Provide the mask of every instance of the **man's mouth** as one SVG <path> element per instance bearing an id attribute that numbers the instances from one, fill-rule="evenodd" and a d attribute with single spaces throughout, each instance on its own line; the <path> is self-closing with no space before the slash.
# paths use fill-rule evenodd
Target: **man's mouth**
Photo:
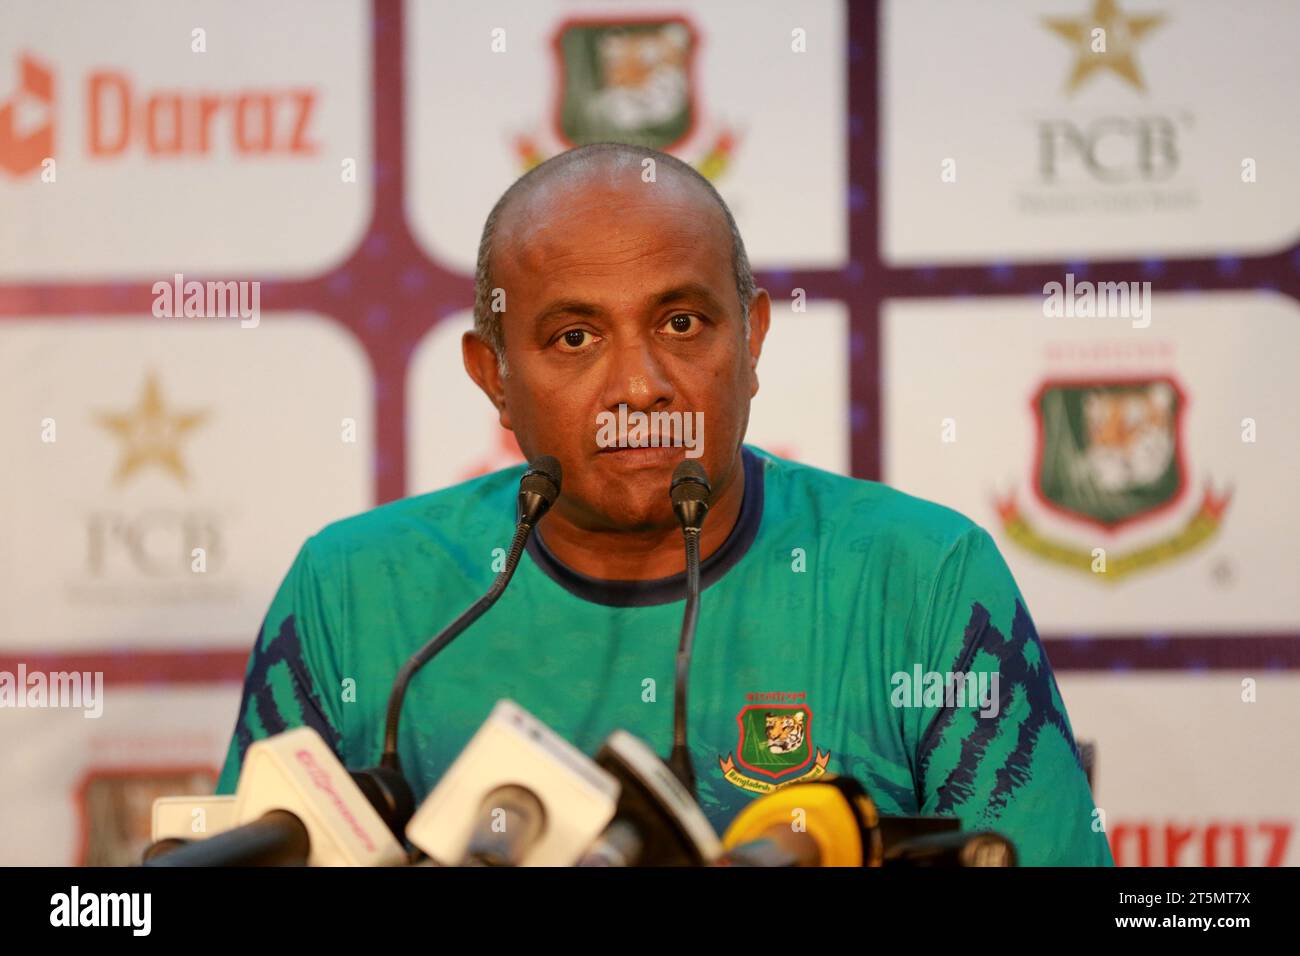
<path id="1" fill-rule="evenodd" d="M 595 441 L 603 461 L 628 466 L 658 466 L 700 456 L 703 451 L 704 429 L 704 414 L 700 411 L 655 411 L 648 414 L 640 410 L 628 411 L 626 404 L 618 404 L 617 411 L 606 409 L 597 414 Z"/>
<path id="2" fill-rule="evenodd" d="M 651 467 L 667 464 L 673 464 L 685 457 L 685 449 L 680 447 L 662 446 L 658 447 L 609 447 L 600 449 L 597 456 L 609 462 L 621 465 Z"/>

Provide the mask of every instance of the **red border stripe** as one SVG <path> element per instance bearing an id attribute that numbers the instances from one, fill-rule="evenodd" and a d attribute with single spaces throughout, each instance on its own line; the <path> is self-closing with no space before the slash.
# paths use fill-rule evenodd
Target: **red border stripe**
<path id="1" fill-rule="evenodd" d="M 242 682 L 250 652 L 248 647 L 231 650 L 178 651 L 139 651 L 131 650 L 61 654 L 42 652 L 26 655 L 0 654 L 0 671 L 16 672 L 21 662 L 28 671 L 78 671 L 103 672 L 106 683 L 121 685 L 157 683 L 183 685 Z"/>

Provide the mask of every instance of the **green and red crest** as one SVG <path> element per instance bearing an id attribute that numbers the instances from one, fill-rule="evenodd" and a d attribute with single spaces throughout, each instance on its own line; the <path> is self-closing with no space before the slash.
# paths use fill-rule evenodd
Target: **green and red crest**
<path id="1" fill-rule="evenodd" d="M 1022 509 L 1015 490 L 994 500 L 1005 538 L 1043 560 L 1087 575 L 1094 581 L 1116 583 L 1206 546 L 1216 536 L 1232 497 L 1231 488 L 1217 491 L 1207 478 L 1201 502 L 1152 540 L 1149 536 L 1135 547 L 1121 547 L 1123 526 L 1150 518 L 1173 508 L 1184 497 L 1190 483 L 1184 435 L 1188 398 L 1172 376 L 1152 374 L 1122 378 L 1052 379 L 1043 383 L 1030 402 L 1037 424 L 1035 459 L 1031 484 L 1040 504 L 1052 511 L 1117 536 L 1116 546 L 1096 547 L 1095 535 L 1063 533 L 1039 522 L 1032 509 Z"/>
<path id="2" fill-rule="evenodd" d="M 1187 487 L 1182 424 L 1187 401 L 1178 383 L 1170 377 L 1045 381 L 1031 403 L 1037 420 L 1037 442 L 1034 487 L 1041 502 L 1051 510 L 1110 531 L 1165 510 L 1179 500 Z"/>
<path id="3" fill-rule="evenodd" d="M 696 121 L 694 62 L 699 40 L 692 24 L 682 17 L 568 20 L 559 26 L 554 43 L 560 78 L 555 117 L 556 135 L 571 147 L 601 141 L 616 141 L 667 151 L 690 136 Z"/>
<path id="4" fill-rule="evenodd" d="M 812 710 L 806 705 L 771 705 L 753 704 L 741 708 L 736 717 L 739 731 L 734 758 L 718 759 L 725 778 L 738 787 L 755 792 L 769 792 L 794 782 L 814 779 L 824 774 L 829 755 L 814 748 L 812 737 Z"/>

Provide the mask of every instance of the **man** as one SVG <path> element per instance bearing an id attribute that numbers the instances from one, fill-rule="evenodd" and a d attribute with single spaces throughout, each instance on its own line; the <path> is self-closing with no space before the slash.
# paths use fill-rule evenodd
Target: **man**
<path id="1" fill-rule="evenodd" d="M 671 744 L 674 664 L 684 597 L 684 545 L 667 493 L 674 468 L 688 453 L 705 467 L 714 491 L 702 533 L 702 610 L 690 674 L 689 729 L 700 804 L 720 833 L 743 806 L 774 786 L 836 772 L 860 780 L 884 813 L 957 815 L 967 829 L 995 829 L 1012 838 L 1026 864 L 1110 864 L 1110 857 L 1051 669 L 1019 592 L 989 535 L 960 515 L 884 487 L 785 461 L 742 444 L 771 306 L 767 292 L 755 289 L 741 238 L 724 203 L 706 180 L 672 157 L 642 148 L 599 143 L 560 155 L 526 174 L 505 193 L 487 219 L 479 252 L 474 331 L 463 338 L 464 364 L 527 456 L 554 455 L 563 465 L 563 488 L 500 603 L 416 677 L 406 698 L 399 751 L 418 799 L 429 792 L 499 698 L 510 697 L 589 754 L 617 727 L 638 735 L 666 757 Z M 232 791 L 249 742 L 303 723 L 318 729 L 352 769 L 378 761 L 390 683 L 404 659 L 488 588 L 511 536 L 521 465 L 434 493 L 398 501 L 326 528 L 305 543 L 271 606 L 250 662 L 238 723 L 218 789 Z M 674 447 L 620 447 L 601 423 L 638 413 L 669 412 L 704 426 Z"/>

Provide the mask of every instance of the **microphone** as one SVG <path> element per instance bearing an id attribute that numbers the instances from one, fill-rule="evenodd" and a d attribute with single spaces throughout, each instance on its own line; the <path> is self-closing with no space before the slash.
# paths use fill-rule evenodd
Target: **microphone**
<path id="1" fill-rule="evenodd" d="M 143 852 L 142 861 L 147 861 L 178 848 L 230 829 L 237 823 L 234 813 L 235 799 L 233 795 L 155 797 L 151 813 L 151 842 Z"/>
<path id="2" fill-rule="evenodd" d="M 722 846 L 704 814 L 684 786 L 648 745 L 625 731 L 617 730 L 607 738 L 594 760 L 618 782 L 620 791 L 614 820 L 578 864 L 586 866 L 698 866 L 711 864 L 722 853 Z"/>
<path id="3" fill-rule="evenodd" d="M 384 747 L 379 770 L 400 772 L 398 753 L 398 728 L 402 704 L 408 687 L 415 674 L 480 617 L 498 600 L 510 581 L 522 556 L 528 538 L 535 526 L 559 497 L 562 471 L 559 461 L 552 456 L 544 455 L 535 458 L 519 484 L 517 527 L 503 568 L 485 594 L 408 659 L 396 677 L 387 708 Z"/>
<path id="4" fill-rule="evenodd" d="M 440 865 L 571 866 L 602 832 L 614 816 L 620 790 L 616 779 L 514 702 L 501 699 L 408 824 L 407 839 Z"/>
<path id="5" fill-rule="evenodd" d="M 972 833 L 960 832 L 933 833 L 903 841 L 887 850 L 884 859 L 884 866 L 906 868 L 937 867 L 1014 867 L 1019 864 L 1014 844 L 1006 837 L 990 830 Z"/>
<path id="6" fill-rule="evenodd" d="M 300 818 L 288 811 L 272 811 L 257 820 L 235 827 L 208 841 L 190 841 L 171 839 L 156 842 L 146 849 L 142 861 L 144 867 L 277 867 L 306 866 L 311 852 L 310 834 Z"/>
<path id="7" fill-rule="evenodd" d="M 143 865 L 150 867 L 400 865 L 407 862 L 407 852 L 356 780 L 344 767 L 322 737 L 309 727 L 301 727 L 254 743 L 247 753 L 234 798 L 233 827 L 215 835 L 162 852 L 171 840 L 149 854 Z"/>
<path id="8" fill-rule="evenodd" d="M 492 790 L 480 804 L 477 823 L 470 837 L 464 860 L 465 865 L 478 866 L 520 866 L 530 850 L 537 844 L 546 825 L 546 813 L 540 799 L 532 790 L 512 783 Z"/>
<path id="9" fill-rule="evenodd" d="M 668 764 L 693 798 L 696 792 L 695 777 L 688 750 L 686 697 L 689 666 L 698 616 L 700 584 L 700 563 L 699 544 L 702 525 L 708 511 L 711 488 L 705 469 L 696 461 L 687 458 L 675 468 L 670 487 L 672 506 L 681 526 L 685 544 L 687 596 L 676 661 L 673 742 Z"/>
<path id="10" fill-rule="evenodd" d="M 752 802 L 733 820 L 722 840 L 727 851 L 717 865 L 771 867 L 811 866 L 816 867 L 880 867 L 883 859 L 878 810 L 859 783 L 851 778 L 827 775 L 815 782 L 787 785 Z"/>
<path id="11" fill-rule="evenodd" d="M 192 840 L 228 829 L 235 824 L 234 810 L 235 800 L 234 795 L 217 795 L 199 796 L 184 796 L 160 797 L 153 801 L 151 816 L 151 840 L 156 841 L 167 839 Z"/>

